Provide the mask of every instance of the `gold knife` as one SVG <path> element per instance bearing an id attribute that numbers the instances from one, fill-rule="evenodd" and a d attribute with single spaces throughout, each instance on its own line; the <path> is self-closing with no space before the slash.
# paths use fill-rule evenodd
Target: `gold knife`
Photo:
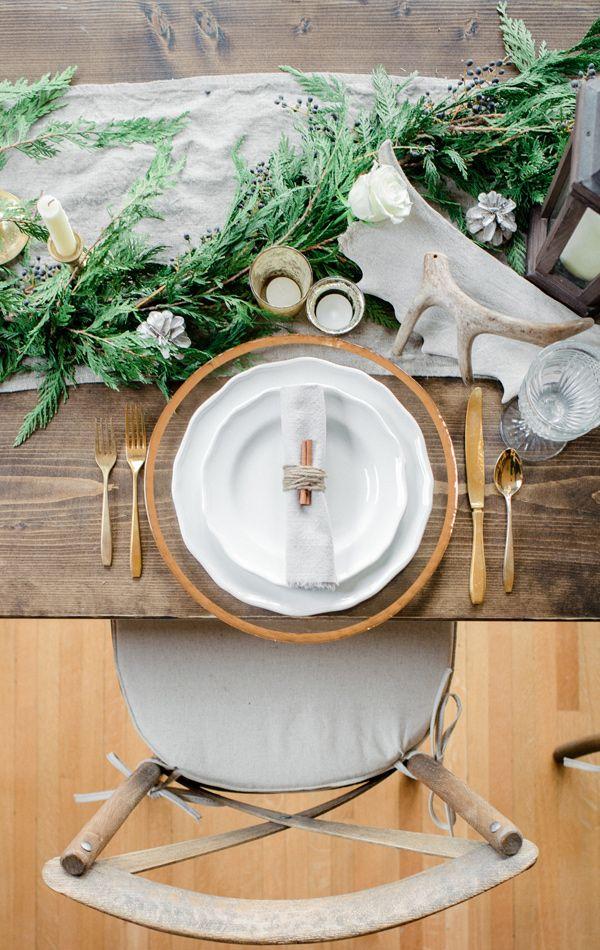
<path id="1" fill-rule="evenodd" d="M 476 386 L 472 391 L 467 404 L 465 434 L 465 451 L 468 495 L 473 517 L 473 542 L 469 584 L 470 597 L 473 604 L 483 604 L 486 587 L 486 574 L 483 531 L 484 497 L 485 489 L 485 470 L 482 413 L 482 389 Z"/>

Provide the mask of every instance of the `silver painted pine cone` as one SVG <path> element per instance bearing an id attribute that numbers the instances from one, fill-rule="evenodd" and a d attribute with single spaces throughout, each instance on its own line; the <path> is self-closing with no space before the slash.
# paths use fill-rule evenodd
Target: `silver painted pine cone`
<path id="1" fill-rule="evenodd" d="M 487 193 L 480 193 L 478 197 L 478 203 L 466 212 L 467 230 L 481 241 L 496 246 L 511 238 L 517 227 L 513 211 L 516 206 L 514 201 L 494 191 Z"/>
<path id="2" fill-rule="evenodd" d="M 170 310 L 158 311 L 151 311 L 147 319 L 138 326 L 136 332 L 143 338 L 153 342 L 157 345 L 166 360 L 172 352 L 175 358 L 181 360 L 184 354 L 173 353 L 174 348 L 186 349 L 191 345 L 191 341 L 185 330 L 185 323 L 183 317 L 173 314 Z"/>

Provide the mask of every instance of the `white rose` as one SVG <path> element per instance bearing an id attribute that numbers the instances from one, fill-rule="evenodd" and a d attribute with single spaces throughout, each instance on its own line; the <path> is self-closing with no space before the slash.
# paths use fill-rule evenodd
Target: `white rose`
<path id="1" fill-rule="evenodd" d="M 390 165 L 379 165 L 376 161 L 371 170 L 357 179 L 348 196 L 349 205 L 355 217 L 365 221 L 374 223 L 388 220 L 398 224 L 410 214 L 411 206 L 407 187 L 398 171 Z"/>

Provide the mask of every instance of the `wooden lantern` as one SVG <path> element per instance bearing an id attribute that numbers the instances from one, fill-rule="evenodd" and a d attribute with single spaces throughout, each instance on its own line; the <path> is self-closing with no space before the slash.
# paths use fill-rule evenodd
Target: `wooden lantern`
<path id="1" fill-rule="evenodd" d="M 547 293 L 583 316 L 600 313 L 600 78 L 582 81 L 578 95 L 574 129 L 570 141 L 560 162 L 544 203 L 532 216 L 528 247 L 528 278 Z"/>

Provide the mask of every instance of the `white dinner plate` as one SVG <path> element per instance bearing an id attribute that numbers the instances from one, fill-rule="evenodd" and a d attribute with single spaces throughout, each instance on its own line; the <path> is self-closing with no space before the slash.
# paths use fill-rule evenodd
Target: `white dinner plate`
<path id="1" fill-rule="evenodd" d="M 208 527 L 231 560 L 243 568 L 275 584 L 285 585 L 286 509 L 282 488 L 283 446 L 281 427 L 281 389 L 270 389 L 250 400 L 229 415 L 216 432 L 208 449 L 200 476 L 203 509 Z M 375 410 L 365 402 L 332 387 L 323 387 L 326 409 L 326 495 L 331 524 L 337 577 L 340 583 L 358 574 L 380 557 L 392 542 L 406 505 L 406 490 L 402 449 L 397 438 Z"/>
<path id="2" fill-rule="evenodd" d="M 423 435 L 416 421 L 389 389 L 362 371 L 316 358 L 303 357 L 261 364 L 233 377 L 216 393 L 199 406 L 190 420 L 173 464 L 172 495 L 182 537 L 188 550 L 220 587 L 243 602 L 289 616 L 299 617 L 348 609 L 374 595 L 408 564 L 418 549 L 431 512 L 434 481 Z M 220 425 L 233 411 L 266 389 L 307 383 L 332 386 L 370 404 L 384 420 L 400 442 L 405 462 L 407 500 L 406 509 L 390 547 L 376 562 L 354 577 L 342 583 L 334 590 L 310 590 L 282 587 L 263 579 L 233 563 L 208 529 L 201 505 L 200 475 L 208 447 Z"/>

